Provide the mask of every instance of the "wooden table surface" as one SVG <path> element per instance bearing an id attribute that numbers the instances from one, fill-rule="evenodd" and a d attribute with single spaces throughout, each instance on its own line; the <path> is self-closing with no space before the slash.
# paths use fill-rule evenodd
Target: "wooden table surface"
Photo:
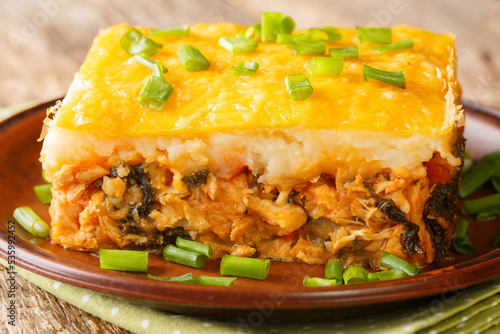
<path id="1" fill-rule="evenodd" d="M 330 25 L 351 27 L 357 25 L 377 24 L 385 26 L 404 23 L 421 27 L 441 33 L 453 32 L 456 36 L 459 80 L 463 89 L 463 98 L 491 107 L 500 108 L 500 9 L 500 0 L 467 1 L 463 0 L 386 0 L 382 1 L 362 0 L 321 1 L 277 0 L 194 0 L 162 1 L 158 0 L 142 1 L 120 0 L 105 1 L 93 0 L 17 0 L 0 2 L 0 108 L 35 101 L 43 101 L 63 96 L 86 54 L 94 36 L 103 28 L 120 22 L 161 28 L 202 21 L 207 22 L 230 21 L 245 24 L 252 24 L 260 20 L 260 11 L 280 11 L 292 16 L 296 20 L 298 27 L 306 27 Z M 10 326 L 0 328 L 1 333 L 128 333 L 126 331 L 90 315 L 45 292 L 20 277 L 17 281 L 17 302 L 18 326 L 14 329 Z M 0 270 L 0 305 L 6 305 L 6 275 L 3 266 Z M 2 306 L 0 323 L 6 323 L 6 314 Z"/>

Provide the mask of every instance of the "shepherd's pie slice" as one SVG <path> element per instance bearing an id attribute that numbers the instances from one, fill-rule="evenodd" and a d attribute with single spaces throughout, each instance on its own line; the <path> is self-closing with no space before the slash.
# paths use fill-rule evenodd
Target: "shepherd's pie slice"
<path id="1" fill-rule="evenodd" d="M 374 42 L 360 43 L 356 30 L 339 28 L 335 32 L 340 39 L 326 42 L 326 54 L 296 54 L 298 42 L 288 40 L 289 45 L 258 40 L 254 51 L 232 53 L 218 43 L 221 36 L 233 37 L 248 27 L 226 23 L 193 25 L 188 36 L 151 37 L 161 47 L 149 57 L 153 60 L 151 68 L 140 63 L 122 47 L 121 39 L 132 28 L 124 24 L 111 27 L 97 37 L 62 103 L 49 110 L 41 159 L 48 179 L 53 183 L 50 232 L 52 242 L 73 249 L 96 251 L 102 248 L 123 248 L 159 250 L 179 236 L 212 245 L 215 259 L 227 254 L 319 264 L 338 259 L 346 266 L 357 264 L 378 269 L 381 252 L 388 251 L 420 267 L 446 257 L 453 227 L 455 203 L 464 146 L 462 131 L 464 125 L 455 70 L 454 38 L 403 25 L 392 28 L 392 43 L 411 38 L 413 47 L 380 53 L 373 49 Z M 328 57 L 328 48 L 345 48 L 358 47 L 359 58 L 345 58 L 341 74 L 311 75 L 306 65 L 314 57 Z M 139 104 L 138 97 L 152 74 L 174 89 L 160 110 Z M 187 71 L 178 55 L 178 49 L 190 44 L 206 58 L 210 67 L 197 71 Z M 305 74 L 313 90 L 312 95 L 302 100 L 292 100 L 285 79 L 290 74 Z M 363 76 L 364 65 L 387 72 L 404 72 L 407 84 L 402 88 Z M 234 76 L 230 70 L 241 62 L 255 62 L 260 66 L 255 74 L 246 77 Z M 150 28 L 136 27 L 135 34 L 147 42 L 151 35 Z M 169 71 L 155 69 L 156 62 Z"/>

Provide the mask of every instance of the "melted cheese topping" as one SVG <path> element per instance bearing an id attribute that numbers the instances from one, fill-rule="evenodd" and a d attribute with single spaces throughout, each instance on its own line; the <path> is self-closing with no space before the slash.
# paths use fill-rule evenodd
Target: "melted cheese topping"
<path id="1" fill-rule="evenodd" d="M 165 78 L 174 88 L 174 92 L 161 111 L 144 108 L 135 101 L 152 70 L 138 64 L 120 47 L 120 38 L 131 28 L 124 24 L 111 27 L 98 36 L 54 119 L 48 125 L 71 130 L 76 130 L 103 137 L 166 135 L 174 134 L 191 136 L 202 133 L 242 130 L 290 128 L 352 130 L 367 130 L 401 135 L 450 133 L 462 115 L 456 104 L 458 87 L 454 67 L 454 39 L 452 35 L 440 35 L 407 26 L 392 27 L 393 42 L 412 37 L 415 46 L 411 49 L 379 54 L 371 50 L 372 43 L 360 45 L 354 29 L 339 29 L 343 40 L 327 43 L 327 47 L 337 48 L 355 46 L 359 47 L 359 59 L 346 59 L 343 72 L 339 75 L 310 75 L 304 65 L 315 55 L 296 56 L 285 45 L 272 42 L 259 44 L 255 51 L 236 56 L 220 46 L 217 40 L 222 36 L 233 36 L 246 27 L 225 23 L 215 24 L 198 24 L 192 27 L 190 37 L 153 38 L 164 47 L 151 57 L 168 68 Z M 187 43 L 197 46 L 210 62 L 210 69 L 193 73 L 185 70 L 176 53 L 179 47 Z M 290 73 L 306 73 L 314 89 L 312 96 L 305 101 L 293 101 L 287 93 L 284 79 Z M 374 80 L 365 81 L 363 77 L 363 63 L 386 71 L 406 71 L 407 89 L 402 89 Z M 261 69 L 250 78 L 244 79 L 230 75 L 230 68 L 242 61 L 257 61 Z M 139 28 L 149 38 L 149 29 Z"/>

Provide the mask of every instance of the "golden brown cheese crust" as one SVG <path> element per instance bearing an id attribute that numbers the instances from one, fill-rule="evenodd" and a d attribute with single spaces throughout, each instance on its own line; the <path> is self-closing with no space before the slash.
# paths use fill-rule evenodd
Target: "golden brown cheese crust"
<path id="1" fill-rule="evenodd" d="M 120 39 L 130 27 L 124 24 L 111 27 L 96 38 L 62 105 L 51 126 L 97 134 L 101 136 L 127 136 L 173 134 L 178 133 L 185 135 L 203 132 L 293 127 L 312 129 L 358 129 L 407 135 L 446 133 L 451 131 L 460 114 L 454 102 L 458 94 L 455 69 L 454 38 L 451 34 L 442 35 L 404 25 L 392 27 L 393 43 L 411 37 L 415 43 L 413 48 L 380 54 L 371 49 L 374 43 L 359 44 L 355 29 L 339 28 L 342 40 L 327 43 L 327 48 L 359 47 L 359 59 L 345 58 L 344 71 L 339 75 L 310 75 L 304 64 L 316 55 L 295 56 L 286 45 L 272 42 L 260 43 L 255 51 L 236 55 L 222 48 L 217 41 L 222 36 L 233 36 L 246 27 L 227 23 L 213 24 L 198 24 L 192 27 L 190 37 L 153 38 L 164 47 L 151 58 L 169 68 L 164 78 L 174 87 L 174 92 L 161 112 L 142 107 L 135 101 L 151 70 L 137 63 L 120 47 Z M 185 43 L 196 45 L 211 64 L 207 71 L 192 72 L 186 71 L 176 53 L 178 48 Z M 289 73 L 304 73 L 308 76 L 314 90 L 312 98 L 299 102 L 291 100 L 286 90 L 284 79 Z M 407 85 L 405 90 L 374 80 L 365 81 L 363 77 L 363 64 L 387 71 L 406 71 Z M 229 70 L 240 61 L 255 61 L 261 65 L 256 75 L 246 79 L 233 76 Z M 150 36 L 149 29 L 138 27 L 146 36 Z"/>

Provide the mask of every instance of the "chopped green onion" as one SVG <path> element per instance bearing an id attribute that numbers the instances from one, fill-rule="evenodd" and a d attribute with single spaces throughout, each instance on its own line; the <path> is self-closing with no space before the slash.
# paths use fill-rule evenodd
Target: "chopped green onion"
<path id="1" fill-rule="evenodd" d="M 33 187 L 35 193 L 39 200 L 44 204 L 50 204 L 52 200 L 52 194 L 51 192 L 52 184 L 44 184 L 42 185 L 37 185 Z"/>
<path id="2" fill-rule="evenodd" d="M 338 280 L 315 277 L 305 276 L 303 282 L 303 286 L 312 287 L 320 287 L 335 286 L 341 284 L 342 284 L 342 278 L 340 279 L 340 283 Z"/>
<path id="3" fill-rule="evenodd" d="M 206 264 L 207 260 L 207 256 L 191 251 L 179 248 L 169 243 L 164 249 L 163 254 L 164 259 L 168 261 L 195 268 L 200 269 Z"/>
<path id="4" fill-rule="evenodd" d="M 137 101 L 141 106 L 157 110 L 162 110 L 164 107 L 164 105 L 169 98 L 173 91 L 173 87 L 163 78 L 163 76 L 152 75 L 149 76 L 145 85 L 142 89 L 137 100 Z M 162 65 L 157 64 L 159 65 L 157 68 Z"/>
<path id="5" fill-rule="evenodd" d="M 50 181 L 48 181 L 45 175 L 45 171 L 46 170 L 42 169 L 42 177 L 45 182 L 50 183 Z"/>
<path id="6" fill-rule="evenodd" d="M 466 219 L 462 218 L 457 221 L 454 230 L 454 236 L 452 240 L 452 244 L 454 248 L 458 253 L 463 254 L 474 254 L 476 250 L 470 241 L 467 234 L 467 230 L 470 222 Z"/>
<path id="7" fill-rule="evenodd" d="M 380 263 L 383 266 L 391 269 L 395 269 L 403 272 L 408 275 L 413 275 L 417 274 L 422 271 L 411 264 L 400 258 L 386 251 L 384 251 L 381 256 Z"/>
<path id="8" fill-rule="evenodd" d="M 310 40 L 313 42 L 323 41 L 328 42 L 340 40 L 342 37 L 342 35 L 336 32 L 337 29 L 333 27 L 326 27 L 322 28 L 313 28 L 309 29 L 310 36 Z"/>
<path id="9" fill-rule="evenodd" d="M 491 180 L 492 184 L 497 192 L 500 192 L 500 176 L 493 176 Z"/>
<path id="10" fill-rule="evenodd" d="M 24 207 L 19 207 L 15 209 L 13 215 L 16 221 L 25 229 L 31 234 L 37 237 L 49 237 L 49 227 L 46 222 L 43 221 L 31 208 L 27 206 L 22 206 Z"/>
<path id="11" fill-rule="evenodd" d="M 342 48 L 330 48 L 329 51 L 330 56 L 339 56 L 343 58 L 358 58 L 358 49 L 355 45 L 354 47 Z"/>
<path id="12" fill-rule="evenodd" d="M 414 44 L 413 40 L 409 38 L 391 44 L 383 45 L 376 45 L 372 46 L 372 49 L 376 51 L 378 53 L 384 53 L 388 52 L 393 51 L 410 48 L 413 48 Z"/>
<path id="13" fill-rule="evenodd" d="M 326 75 L 337 75 L 341 73 L 343 69 L 344 62 L 343 58 L 339 57 L 313 57 L 311 61 L 305 64 L 307 68 L 311 74 Z"/>
<path id="14" fill-rule="evenodd" d="M 157 53 L 161 49 L 163 45 L 152 40 L 146 37 L 136 28 L 132 28 L 121 38 L 120 43 L 122 47 L 127 53 L 132 54 L 136 54 L 143 53 L 149 56 Z"/>
<path id="15" fill-rule="evenodd" d="M 162 65 L 157 63 L 151 58 L 148 56 L 144 54 L 136 54 L 135 56 L 134 54 L 134 59 L 137 63 L 147 67 L 154 71 L 157 64 L 162 67 L 161 68 L 163 73 L 167 73 L 168 71 L 168 69 Z"/>
<path id="16" fill-rule="evenodd" d="M 263 42 L 275 41 L 278 30 L 285 16 L 281 13 L 275 12 L 263 12 L 261 15 L 261 19 L 262 35 L 261 37 Z"/>
<path id="17" fill-rule="evenodd" d="M 468 196 L 480 188 L 495 174 L 496 168 L 495 163 L 484 161 L 479 162 L 461 181 L 462 185 L 460 191 L 459 189 L 458 195 L 460 198 L 464 198 Z"/>
<path id="18" fill-rule="evenodd" d="M 391 28 L 387 27 L 361 27 L 357 26 L 356 29 L 360 43 L 374 42 L 379 43 L 387 44 L 391 43 L 392 39 L 392 32 Z"/>
<path id="19" fill-rule="evenodd" d="M 491 195 L 472 200 L 467 200 L 463 201 L 462 206 L 462 211 L 464 215 L 473 215 L 478 214 L 482 212 L 486 212 L 500 207 L 500 193 Z"/>
<path id="20" fill-rule="evenodd" d="M 153 37 L 172 37 L 189 36 L 190 32 L 190 25 L 186 24 L 181 26 L 172 28 L 164 29 L 159 29 L 151 28 L 150 30 L 152 38 Z"/>
<path id="21" fill-rule="evenodd" d="M 185 69 L 189 71 L 197 71 L 204 70 L 208 69 L 210 65 L 209 61 L 205 58 L 198 48 L 189 44 L 187 44 L 180 47 L 177 52 L 177 56 L 179 57 L 182 62 Z"/>
<path id="22" fill-rule="evenodd" d="M 343 279 L 345 284 L 351 284 L 362 283 L 367 281 L 367 276 L 370 272 L 364 268 L 360 266 L 351 266 L 344 271 L 343 275 Z"/>
<path id="23" fill-rule="evenodd" d="M 207 256 L 210 260 L 212 257 L 213 251 L 211 245 L 205 244 L 199 242 L 188 240 L 178 237 L 176 239 L 176 246 L 179 248 L 190 251 Z"/>
<path id="24" fill-rule="evenodd" d="M 266 280 L 270 267 L 270 259 L 265 259 L 249 258 L 233 256 L 227 254 L 223 256 L 220 266 L 220 274 L 223 275 L 235 276 L 261 280 Z"/>
<path id="25" fill-rule="evenodd" d="M 479 163 L 474 166 L 471 170 L 462 180 L 462 186 L 458 194 L 459 198 L 464 198 L 468 196 L 480 188 L 490 179 L 495 176 L 500 176 L 497 174 L 500 169 L 500 150 L 498 150 L 485 156 Z"/>
<path id="26" fill-rule="evenodd" d="M 199 275 L 194 281 L 195 284 L 205 285 L 220 286 L 228 287 L 232 285 L 232 284 L 236 279 L 238 277 L 215 277 L 203 275 Z"/>
<path id="27" fill-rule="evenodd" d="M 337 261 L 329 261 L 325 266 L 325 270 L 324 277 L 325 279 L 332 280 L 336 281 L 337 284 L 341 284 L 343 279 L 343 271 L 344 271 L 342 262 Z"/>
<path id="28" fill-rule="evenodd" d="M 285 79 L 286 88 L 292 100 L 297 101 L 305 100 L 311 96 L 313 92 L 313 89 L 306 75 L 304 74 L 289 74 Z"/>
<path id="29" fill-rule="evenodd" d="M 326 39 L 324 39 L 325 33 L 321 30 L 317 28 L 310 28 L 309 31 L 310 36 L 309 38 L 311 42 L 315 42 L 326 41 Z"/>
<path id="30" fill-rule="evenodd" d="M 239 62 L 237 66 L 231 68 L 230 72 L 232 75 L 244 78 L 247 78 L 256 73 L 259 68 L 259 64 L 256 62 Z"/>
<path id="31" fill-rule="evenodd" d="M 369 273 L 367 276 L 367 280 L 370 282 L 376 281 L 387 280 L 395 279 L 400 278 L 407 276 L 407 274 L 401 271 L 394 269 L 391 269 L 387 270 L 373 273 Z"/>
<path id="32" fill-rule="evenodd" d="M 342 39 L 342 34 L 341 34 L 336 31 L 339 29 L 332 27 L 328 26 L 320 29 L 322 32 L 326 34 L 328 38 L 326 41 L 329 42 L 336 41 Z"/>
<path id="33" fill-rule="evenodd" d="M 474 162 L 471 157 L 468 151 L 466 150 L 465 150 L 463 166 L 461 172 L 463 174 L 464 174 L 471 170 L 471 169 L 474 165 Z M 500 190 L 499 191 L 500 193 Z"/>
<path id="34" fill-rule="evenodd" d="M 246 30 L 243 31 L 243 35 L 236 37 L 241 37 L 251 41 L 259 41 L 257 40 L 261 39 L 261 31 L 262 33 L 261 24 L 259 23 L 257 23 L 253 25 Z"/>
<path id="35" fill-rule="evenodd" d="M 105 269 L 117 270 L 122 271 L 127 271 L 148 272 L 148 252 L 143 251 L 121 250 L 103 249 L 99 249 L 100 268 Z"/>
<path id="36" fill-rule="evenodd" d="M 162 277 L 154 276 L 149 274 L 147 277 L 151 279 L 174 282 L 183 282 L 192 283 L 194 282 L 194 278 L 191 272 L 186 274 L 181 276 L 175 277 Z"/>
<path id="37" fill-rule="evenodd" d="M 500 207 L 492 209 L 490 209 L 490 210 L 478 213 L 476 217 L 476 221 L 478 222 L 491 220 L 500 217 Z"/>
<path id="38" fill-rule="evenodd" d="M 277 33 L 285 33 L 290 34 L 294 30 L 296 25 L 294 20 L 290 17 L 289 16 L 285 16 L 281 21 L 277 27 L 276 32 Z"/>
<path id="39" fill-rule="evenodd" d="M 387 83 L 400 88 L 405 89 L 406 87 L 406 75 L 404 71 L 392 72 L 376 69 L 365 64 L 364 63 L 363 74 L 365 81 L 368 81 L 369 79 L 373 79 Z"/>
<path id="40" fill-rule="evenodd" d="M 309 42 L 310 38 L 310 34 L 308 33 L 296 34 L 278 33 L 277 37 L 276 38 L 276 43 L 281 44 L 300 43 L 304 43 Z"/>
<path id="41" fill-rule="evenodd" d="M 289 49 L 296 55 L 313 54 L 324 54 L 326 51 L 326 43 L 323 41 L 320 41 L 316 42 L 292 42 L 288 44 Z"/>
<path id="42" fill-rule="evenodd" d="M 247 53 L 253 51 L 257 48 L 258 44 L 256 42 L 248 40 L 243 38 L 237 37 L 230 37 L 224 36 L 219 39 L 219 44 L 227 50 L 235 54 Z"/>
<path id="43" fill-rule="evenodd" d="M 493 245 L 497 247 L 500 247 L 500 234 L 498 234 L 495 238 L 493 242 Z"/>

